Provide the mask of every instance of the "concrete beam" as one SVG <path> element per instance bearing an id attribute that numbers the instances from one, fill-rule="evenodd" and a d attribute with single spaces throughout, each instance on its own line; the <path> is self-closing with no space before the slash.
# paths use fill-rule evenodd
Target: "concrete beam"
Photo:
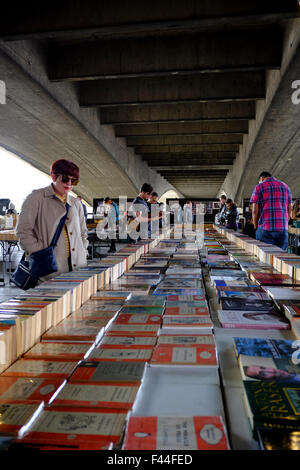
<path id="1" fill-rule="evenodd" d="M 164 104 L 169 102 L 178 103 L 194 101 L 226 101 L 263 99 L 265 96 L 265 74 L 262 72 L 229 72 L 225 73 L 216 73 L 135 78 L 125 78 L 87 81 L 80 84 L 80 105 L 84 107 L 96 106 L 129 105 L 134 105 L 156 103 L 160 103 Z"/>
<path id="2" fill-rule="evenodd" d="M 214 122 L 207 121 L 192 123 L 172 123 L 148 124 L 126 125 L 119 125 L 115 126 L 115 132 L 117 137 L 139 136 L 174 135 L 189 135 L 227 133 L 248 133 L 248 120 L 243 120 L 229 121 L 223 120 L 225 121 L 212 121 Z"/>
<path id="3" fill-rule="evenodd" d="M 211 34 L 181 34 L 177 35 L 144 37 L 114 40 L 106 40 L 66 45 L 55 45 L 48 49 L 48 78 L 53 81 L 70 80 L 74 81 L 85 80 L 93 80 L 101 78 L 109 78 L 143 76 L 153 76 L 177 72 L 216 72 L 232 70 L 256 70 L 280 68 L 282 43 L 282 33 L 279 28 L 250 31 L 236 31 Z"/>
<path id="4" fill-rule="evenodd" d="M 197 164 L 193 165 L 185 164 L 184 166 L 184 170 L 191 170 L 195 171 L 200 170 L 227 170 L 231 168 L 233 164 Z M 182 164 L 180 165 L 156 165 L 158 166 L 151 165 L 151 168 L 156 171 L 162 173 L 160 174 L 165 174 L 170 173 L 174 171 L 175 172 L 182 169 L 183 168 Z"/>
<path id="5" fill-rule="evenodd" d="M 189 153 L 210 152 L 239 152 L 239 144 L 211 144 L 209 145 L 159 145 L 137 146 L 135 148 L 135 152 L 140 155 L 147 154 L 155 154 L 156 152 L 160 154 L 166 153 L 170 154 L 185 153 Z"/>
<path id="6" fill-rule="evenodd" d="M 129 106 L 101 108 L 99 112 L 101 124 L 123 124 L 146 123 L 185 121 L 213 120 L 236 119 L 255 119 L 255 110 L 256 104 L 254 100 L 253 101 L 222 102 L 170 104 Z"/>
<path id="7" fill-rule="evenodd" d="M 179 136 L 135 136 L 127 138 L 127 145 L 130 147 L 151 145 L 186 145 L 209 144 L 243 144 L 243 134 L 233 134 L 213 134 L 207 135 Z"/>
<path id="8" fill-rule="evenodd" d="M 295 15 L 298 10 L 298 0 L 253 0 L 249 2 L 242 2 L 234 0 L 220 0 L 200 2 L 176 0 L 152 1 L 148 4 L 139 0 L 133 0 L 129 2 L 114 0 L 87 0 L 75 3 L 74 0 L 64 0 L 64 2 L 54 0 L 50 2 L 44 2 L 43 7 L 36 1 L 19 2 L 17 14 L 14 3 L 5 5 L 5 13 L 0 18 L 0 28 L 2 37 L 9 39 L 50 38 L 72 39 L 78 37 L 79 31 L 81 36 L 85 38 L 140 33 L 145 31 L 150 32 L 159 32 L 164 28 L 170 31 L 176 31 L 192 29 L 205 30 L 218 27 L 226 30 L 231 26 L 241 26 L 257 24 L 264 24 Z"/>

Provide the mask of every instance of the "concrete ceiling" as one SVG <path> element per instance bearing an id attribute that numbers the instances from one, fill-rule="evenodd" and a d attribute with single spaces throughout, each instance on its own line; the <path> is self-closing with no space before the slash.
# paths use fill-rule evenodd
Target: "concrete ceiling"
<path id="1" fill-rule="evenodd" d="M 280 70 L 283 60 L 285 23 L 299 16 L 299 5 L 297 0 L 250 0 L 246 1 L 228 0 L 203 1 L 187 0 L 142 1 L 138 0 L 113 0 L 107 1 L 87 0 L 83 2 L 66 1 L 56 2 L 24 2 L 17 10 L 12 6 L 0 19 L 0 36 L 3 42 L 33 41 L 42 47 L 45 55 L 45 68 L 48 80 L 57 87 L 72 83 L 76 87 L 78 103 L 83 112 L 96 112 L 99 126 L 113 126 L 116 139 L 124 139 L 128 150 L 133 151 L 153 170 L 161 175 L 166 182 L 186 197 L 216 197 L 231 173 L 248 135 L 250 125 L 257 117 L 257 104 L 267 98 L 267 73 Z M 242 197 L 241 180 L 243 174 L 241 170 L 235 191 Z M 124 181 L 124 188 L 131 185 Z"/>

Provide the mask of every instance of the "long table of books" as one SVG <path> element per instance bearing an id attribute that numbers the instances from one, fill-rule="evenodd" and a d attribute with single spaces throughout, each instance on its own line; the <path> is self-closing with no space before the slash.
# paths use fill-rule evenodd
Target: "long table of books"
<path id="1" fill-rule="evenodd" d="M 299 368 L 297 364 L 296 333 L 298 283 L 293 276 L 285 275 L 280 294 L 270 283 L 271 278 L 279 280 L 279 274 L 270 263 L 270 258 L 262 262 L 256 254 L 248 252 L 245 244 L 241 247 L 241 238 L 232 239 L 232 232 L 223 233 L 216 229 L 206 230 L 202 247 L 188 238 L 176 239 L 169 233 L 158 239 L 126 246 L 113 255 L 90 263 L 88 268 L 60 275 L 17 297 L 0 304 L 0 434 L 4 447 L 12 451 L 16 449 L 145 450 L 217 450 L 270 448 L 275 441 L 280 448 L 299 446 Z M 285 439 L 278 437 L 278 428 Z"/>

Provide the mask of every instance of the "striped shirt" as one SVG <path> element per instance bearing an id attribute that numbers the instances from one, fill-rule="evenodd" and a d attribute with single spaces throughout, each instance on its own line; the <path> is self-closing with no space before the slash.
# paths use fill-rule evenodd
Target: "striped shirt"
<path id="1" fill-rule="evenodd" d="M 67 255 L 69 257 L 71 253 L 70 247 L 70 243 L 67 228 L 65 224 L 62 231 L 65 238 L 66 243 Z M 57 194 L 56 195 L 65 205 L 67 200 L 66 196 L 61 196 Z"/>
<path id="2" fill-rule="evenodd" d="M 273 231 L 280 232 L 288 229 L 288 219 L 289 221 L 288 207 L 292 202 L 292 198 L 290 188 L 284 183 L 273 177 L 269 177 L 255 187 L 251 197 L 250 203 L 258 204 L 259 208 L 259 214 L 258 227 L 259 227 L 267 231 Z"/>

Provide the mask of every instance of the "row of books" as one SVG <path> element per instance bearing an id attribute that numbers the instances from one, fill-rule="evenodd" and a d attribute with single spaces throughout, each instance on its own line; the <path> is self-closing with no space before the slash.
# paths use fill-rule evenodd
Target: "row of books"
<path id="1" fill-rule="evenodd" d="M 236 243 L 236 239 L 229 240 L 215 231 L 210 231 L 207 253 L 211 249 L 222 252 L 224 257 L 226 249 L 228 258 L 221 260 L 228 266 L 210 267 L 210 278 L 216 292 L 220 308 L 218 312 L 222 326 L 233 328 L 266 329 L 266 338 L 246 337 L 233 337 L 234 352 L 240 372 L 245 410 L 253 435 L 258 441 L 261 449 L 300 450 L 299 429 L 300 425 L 299 414 L 300 380 L 300 349 L 296 339 L 300 337 L 295 326 L 299 324 L 299 289 L 297 280 L 285 273 L 278 272 L 275 267 L 261 261 L 261 258 L 250 253 Z M 274 328 L 285 329 L 291 327 L 292 339 L 268 339 L 268 331 Z M 246 312 L 247 319 L 237 321 L 242 311 Z M 251 312 L 255 314 L 255 323 L 250 324 Z"/>
<path id="2" fill-rule="evenodd" d="M 175 287 L 175 298 L 168 295 L 170 287 L 169 282 L 161 287 L 165 294 L 149 295 L 165 278 L 163 272 L 175 254 L 175 250 L 165 250 L 163 245 L 157 250 L 151 251 L 151 256 L 144 254 L 127 273 L 95 293 L 74 312 L 46 331 L 41 338 L 41 342 L 34 346 L 0 375 L 0 399 L 3 412 L 2 431 L 8 433 L 19 433 L 20 437 L 15 445 L 35 448 L 52 449 L 58 448 L 103 449 L 121 446 L 124 431 L 123 449 L 153 448 L 172 449 L 228 448 L 225 428 L 221 416 L 163 416 L 143 417 L 129 414 L 142 390 L 145 372 L 167 364 L 170 368 L 193 365 L 208 370 L 208 365 L 217 368 L 217 357 L 212 334 L 203 334 L 203 325 L 197 330 L 200 334 L 177 334 L 164 334 L 165 308 L 172 316 L 188 318 L 187 312 L 179 315 L 183 310 Z M 189 301 L 202 302 L 194 307 L 192 315 L 201 318 L 209 312 L 203 296 L 194 299 Z M 191 262 L 178 251 L 179 262 L 170 263 L 170 267 L 179 263 L 181 267 Z M 164 264 L 154 276 L 153 267 L 157 270 L 159 262 Z M 194 290 L 186 287 L 186 295 Z M 10 421 L 10 416 L 16 416 L 15 422 Z M 172 427 L 176 423 L 177 434 Z M 182 439 L 178 438 L 182 428 Z M 182 382 L 180 372 L 178 380 Z M 165 263 L 159 258 L 165 258 Z"/>

